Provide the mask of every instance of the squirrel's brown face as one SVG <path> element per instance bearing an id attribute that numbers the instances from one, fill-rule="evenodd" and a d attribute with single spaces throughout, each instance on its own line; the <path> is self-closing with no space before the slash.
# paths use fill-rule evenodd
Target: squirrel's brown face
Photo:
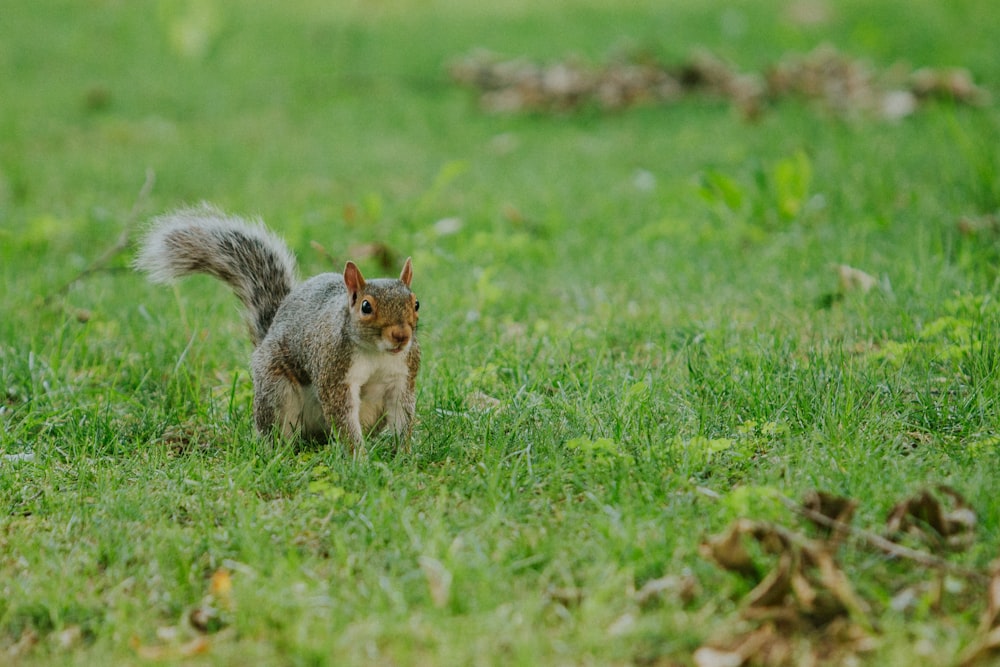
<path id="1" fill-rule="evenodd" d="M 412 271 L 411 260 L 407 259 L 399 280 L 377 279 L 366 282 L 353 262 L 348 262 L 344 275 L 351 309 L 366 340 L 380 351 L 395 354 L 406 352 L 412 344 L 418 320 L 419 302 L 411 290 Z"/>

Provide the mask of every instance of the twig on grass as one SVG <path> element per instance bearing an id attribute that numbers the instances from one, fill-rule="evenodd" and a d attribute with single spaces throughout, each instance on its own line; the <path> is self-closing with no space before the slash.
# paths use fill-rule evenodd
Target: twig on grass
<path id="1" fill-rule="evenodd" d="M 44 304 L 48 306 L 55 298 L 65 295 L 75 284 L 96 273 L 109 270 L 108 265 L 112 260 L 128 248 L 135 225 L 142 208 L 149 196 L 155 183 L 155 172 L 149 167 L 146 171 L 144 183 L 137 195 L 131 210 L 125 219 L 122 231 L 115 243 L 107 249 L 74 277 L 44 299 Z"/>
<path id="2" fill-rule="evenodd" d="M 831 518 L 819 512 L 806 507 L 783 495 L 778 495 L 779 499 L 786 507 L 810 520 L 833 530 L 840 534 L 848 534 L 864 541 L 888 555 L 907 560 L 972 580 L 985 583 L 990 582 L 990 577 L 982 572 L 960 566 L 929 553 L 901 545 L 870 531 Z"/>

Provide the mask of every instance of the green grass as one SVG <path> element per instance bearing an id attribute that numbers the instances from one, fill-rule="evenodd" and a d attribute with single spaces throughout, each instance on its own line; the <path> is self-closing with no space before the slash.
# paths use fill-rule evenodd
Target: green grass
<path id="1" fill-rule="evenodd" d="M 615 1 L 326 3 L 100 2 L 12 2 L 0 22 L 0 277 L 0 656 L 27 664 L 130 664 L 168 655 L 199 634 L 187 619 L 207 604 L 213 572 L 230 571 L 233 591 L 219 599 L 202 664 L 687 664 L 700 644 L 736 630 L 744 583 L 701 558 L 698 543 L 743 515 L 799 525 L 791 514 L 769 500 L 774 489 L 794 498 L 815 487 L 860 500 L 856 524 L 878 530 L 894 503 L 926 486 L 947 482 L 967 497 L 980 517 L 974 545 L 949 559 L 984 571 L 1000 547 L 998 501 L 998 231 L 961 234 L 958 220 L 1000 211 L 1000 114 L 995 106 L 973 109 L 940 102 L 901 122 L 838 119 L 798 102 L 779 102 L 752 125 L 710 98 L 612 114 L 489 116 L 447 78 L 446 63 L 476 47 L 544 60 L 577 54 L 596 63 L 624 44 L 679 60 L 702 46 L 751 71 L 825 41 L 877 65 L 967 66 L 989 89 L 1000 89 L 993 1 L 835 2 L 822 26 L 794 25 L 782 3 L 680 2 Z M 380 241 L 414 262 L 425 364 L 419 380 L 418 423 L 411 454 L 352 463 L 335 447 L 269 449 L 252 432 L 247 340 L 232 295 L 210 279 L 194 278 L 170 291 L 127 270 L 128 252 L 60 294 L 58 290 L 115 243 L 149 169 L 157 178 L 140 217 L 204 199 L 264 219 L 296 249 L 304 276 L 332 269 L 311 240 L 341 259 L 352 245 Z M 846 573 L 872 604 L 880 639 L 870 664 L 950 663 L 973 639 L 984 600 L 973 584 L 945 595 L 940 607 L 893 611 L 888 599 L 933 574 L 852 543 L 841 556 Z M 633 592 L 649 580 L 686 572 L 701 584 L 690 600 L 669 592 L 654 604 L 638 604 Z M 860 268 L 881 281 L 869 294 L 839 291 L 836 264 Z M 804 207 L 788 214 L 788 178 L 804 181 Z M 434 223 L 450 216 L 463 221 L 457 233 L 441 234 Z M 494 411 L 476 409 L 477 391 L 500 401 Z M 656 178 L 652 190 L 635 187 L 640 170 Z"/>

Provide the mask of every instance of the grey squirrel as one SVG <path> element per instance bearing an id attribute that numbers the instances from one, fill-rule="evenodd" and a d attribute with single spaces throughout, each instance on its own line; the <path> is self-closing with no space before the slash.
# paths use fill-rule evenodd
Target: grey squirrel
<path id="1" fill-rule="evenodd" d="M 324 273 L 297 284 L 295 258 L 285 243 L 257 221 L 249 222 L 205 204 L 156 217 L 142 241 L 133 266 L 147 273 L 151 282 L 168 283 L 188 274 L 207 273 L 227 283 L 243 304 L 254 350 L 251 361 L 254 419 L 258 431 L 315 439 L 335 435 L 351 454 L 364 454 L 364 438 L 386 429 L 405 447 L 411 434 L 415 408 L 415 381 L 420 367 L 420 349 L 416 337 L 419 303 L 410 288 L 412 277 L 411 259 L 406 259 L 399 278 L 365 280 L 357 266 L 349 260 L 342 274 Z"/>

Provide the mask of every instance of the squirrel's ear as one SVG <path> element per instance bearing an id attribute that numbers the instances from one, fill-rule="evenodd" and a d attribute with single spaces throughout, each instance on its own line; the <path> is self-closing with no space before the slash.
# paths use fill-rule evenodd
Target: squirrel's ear
<path id="1" fill-rule="evenodd" d="M 346 287 L 349 293 L 355 294 L 360 292 L 364 289 L 365 281 L 358 267 L 353 262 L 349 261 L 346 264 L 343 275 Z"/>
<path id="2" fill-rule="evenodd" d="M 400 276 L 400 280 L 406 287 L 410 287 L 412 279 L 412 269 L 411 258 L 408 257 L 405 262 Z"/>

